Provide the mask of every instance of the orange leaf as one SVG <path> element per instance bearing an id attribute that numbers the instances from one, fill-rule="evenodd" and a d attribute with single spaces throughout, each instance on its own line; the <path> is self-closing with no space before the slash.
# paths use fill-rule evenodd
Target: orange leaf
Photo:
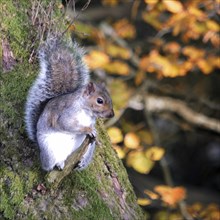
<path id="1" fill-rule="evenodd" d="M 201 71 L 205 74 L 208 74 L 212 72 L 213 68 L 213 65 L 212 67 L 211 63 L 208 62 L 204 59 L 200 59 L 197 61 L 197 65 Z"/>
<path id="2" fill-rule="evenodd" d="M 171 42 L 169 43 L 168 43 L 164 46 L 164 50 L 170 53 L 174 54 L 179 53 L 179 52 L 181 48 L 179 44 L 175 42 Z"/>
<path id="3" fill-rule="evenodd" d="M 162 185 L 160 186 L 156 186 L 154 189 L 156 192 L 160 194 L 162 201 L 166 203 L 166 204 L 170 206 L 174 206 L 179 202 L 183 200 L 186 196 L 186 192 L 185 188 L 181 187 L 171 187 Z"/>
<path id="4" fill-rule="evenodd" d="M 115 30 L 118 35 L 123 38 L 132 39 L 136 36 L 136 30 L 134 26 L 126 19 L 122 19 L 118 21 L 114 24 L 114 26 Z"/>

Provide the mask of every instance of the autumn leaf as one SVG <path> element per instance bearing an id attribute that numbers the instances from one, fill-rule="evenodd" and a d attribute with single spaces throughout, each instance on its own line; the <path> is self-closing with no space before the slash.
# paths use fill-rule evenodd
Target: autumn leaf
<path id="1" fill-rule="evenodd" d="M 135 76 L 135 85 L 137 85 L 137 86 L 141 84 L 144 80 L 146 75 L 144 71 L 138 71 Z"/>
<path id="2" fill-rule="evenodd" d="M 117 21 L 113 26 L 116 32 L 120 37 L 128 39 L 133 39 L 136 35 L 136 30 L 134 26 L 126 19 L 122 19 L 118 21 Z"/>
<path id="3" fill-rule="evenodd" d="M 159 195 L 149 190 L 144 190 L 144 193 L 149 196 L 150 199 L 155 200 L 159 198 Z"/>
<path id="4" fill-rule="evenodd" d="M 186 196 L 186 190 L 182 187 L 171 187 L 163 185 L 159 185 L 154 188 L 154 191 L 158 193 L 161 196 L 161 200 L 165 203 L 170 206 L 176 206 L 177 203 L 183 200 Z"/>
<path id="5" fill-rule="evenodd" d="M 137 201 L 138 204 L 142 206 L 145 206 L 151 204 L 151 200 L 144 198 L 138 198 Z"/>
<path id="6" fill-rule="evenodd" d="M 145 157 L 144 152 L 140 151 L 131 151 L 127 156 L 126 161 L 128 166 L 132 167 L 138 172 L 144 174 L 146 174 L 150 172 L 154 165 L 154 162 L 150 160 Z"/>
<path id="7" fill-rule="evenodd" d="M 124 150 L 122 149 L 123 148 L 117 145 L 113 145 L 113 147 L 115 150 L 119 158 L 122 159 L 124 158 L 126 154 Z"/>
<path id="8" fill-rule="evenodd" d="M 212 72 L 213 68 L 213 66 L 209 64 L 212 64 L 206 61 L 206 60 L 201 58 L 201 60 L 200 58 L 197 62 L 197 65 L 201 71 L 205 74 L 208 74 Z"/>
<path id="9" fill-rule="evenodd" d="M 112 61 L 112 62 L 105 64 L 103 67 L 105 71 L 111 74 L 123 75 L 124 76 L 129 75 L 130 71 L 130 69 L 128 65 L 124 62 L 120 61 Z"/>
<path id="10" fill-rule="evenodd" d="M 110 127 L 107 131 L 111 141 L 111 143 L 115 144 L 119 143 L 123 141 L 123 135 L 121 131 L 118 127 Z"/>
<path id="11" fill-rule="evenodd" d="M 207 28 L 210 30 L 217 32 L 219 32 L 220 28 L 220 25 L 216 22 L 212 20 L 207 20 L 206 23 Z"/>
<path id="12" fill-rule="evenodd" d="M 108 44 L 106 47 L 106 53 L 111 56 L 115 58 L 120 58 L 125 59 L 125 60 L 130 58 L 131 55 L 129 50 L 125 48 L 112 44 Z"/>
<path id="13" fill-rule="evenodd" d="M 165 151 L 162 147 L 154 146 L 155 147 L 148 148 L 145 152 L 145 156 L 151 160 L 156 161 L 160 160 L 164 155 Z"/>
<path id="14" fill-rule="evenodd" d="M 183 6 L 181 2 L 180 1 L 172 0 L 174 1 L 168 0 L 162 0 L 163 3 L 165 7 L 169 12 L 176 13 L 181 13 L 183 10 Z"/>
<path id="15" fill-rule="evenodd" d="M 154 5 L 158 3 L 160 1 L 158 0 L 152 0 L 154 1 L 150 0 L 145 0 L 143 1 L 147 4 L 151 4 Z"/>
<path id="16" fill-rule="evenodd" d="M 172 61 L 168 58 L 159 54 L 157 50 L 152 50 L 154 51 L 151 51 L 148 57 L 145 57 L 140 60 L 140 64 L 139 65 L 141 69 L 146 71 L 149 72 L 155 72 L 159 74 L 159 76 L 168 77 L 175 77 L 179 75 L 179 70 L 180 72 L 179 66 Z"/>
<path id="17" fill-rule="evenodd" d="M 201 49 L 195 48 L 197 47 L 189 46 L 185 46 L 182 51 L 183 54 L 193 60 L 196 60 L 200 58 L 204 57 L 205 53 L 205 51 Z"/>
<path id="18" fill-rule="evenodd" d="M 99 51 L 94 50 L 89 53 L 89 54 L 84 57 L 86 64 L 91 68 L 89 69 L 94 69 L 101 68 L 105 65 L 110 62 L 109 56 L 106 53 Z"/>
<path id="19" fill-rule="evenodd" d="M 136 149 L 140 147 L 139 145 L 140 143 L 140 139 L 135 133 L 131 132 L 130 132 L 126 134 L 124 138 L 124 145 L 129 148 L 132 149 Z"/>
<path id="20" fill-rule="evenodd" d="M 179 53 L 181 48 L 179 44 L 176 42 L 171 42 L 167 43 L 164 47 L 164 51 L 165 51 L 169 53 L 175 54 Z"/>

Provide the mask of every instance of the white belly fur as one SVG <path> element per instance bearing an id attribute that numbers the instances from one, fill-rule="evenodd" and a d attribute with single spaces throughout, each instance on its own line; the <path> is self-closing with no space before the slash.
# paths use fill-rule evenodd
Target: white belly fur
<path id="1" fill-rule="evenodd" d="M 42 153 L 44 153 L 42 151 L 46 151 L 49 156 L 53 158 L 54 165 L 55 165 L 60 162 L 65 161 L 70 154 L 78 148 L 82 143 L 86 136 L 87 135 L 78 135 L 65 133 L 57 132 L 52 131 L 54 132 L 43 134 L 41 138 L 41 140 L 43 140 L 43 143 L 41 141 L 40 148 Z M 44 145 L 42 147 L 41 144 L 42 144 Z"/>
<path id="2" fill-rule="evenodd" d="M 77 118 L 81 125 L 81 126 L 90 127 L 90 126 L 95 124 L 95 120 L 89 115 L 84 111 L 83 110 L 79 112 L 76 117 Z"/>

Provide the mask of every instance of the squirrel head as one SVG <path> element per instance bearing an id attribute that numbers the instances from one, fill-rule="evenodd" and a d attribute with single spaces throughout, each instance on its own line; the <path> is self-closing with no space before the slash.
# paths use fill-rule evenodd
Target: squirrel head
<path id="1" fill-rule="evenodd" d="M 103 85 L 104 84 L 99 84 L 91 82 L 89 82 L 85 87 L 84 91 L 83 92 L 83 98 L 85 98 L 89 109 L 92 110 L 93 114 L 97 117 L 104 118 L 111 118 L 115 115 L 114 114 L 111 97 L 106 89 Z"/>

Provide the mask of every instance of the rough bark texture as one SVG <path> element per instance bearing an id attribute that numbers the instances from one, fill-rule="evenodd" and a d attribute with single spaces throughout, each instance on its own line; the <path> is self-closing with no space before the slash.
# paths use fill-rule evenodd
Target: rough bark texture
<path id="1" fill-rule="evenodd" d="M 55 187 L 48 183 L 48 174 L 41 170 L 40 165 L 38 148 L 28 140 L 24 129 L 23 110 L 27 92 L 32 82 L 38 71 L 38 64 L 35 62 L 29 63 L 31 55 L 34 51 L 33 42 L 37 44 L 39 42 L 34 37 L 37 32 L 32 22 L 37 20 L 30 16 L 33 10 L 33 3 L 37 6 L 37 1 L 8 1 L 4 0 L 0 2 L 1 14 L 3 21 L 0 28 L 2 33 L 0 51 L 2 51 L 3 46 L 3 42 L 8 42 L 10 49 L 11 56 L 16 59 L 16 65 L 7 69 L 8 72 L 1 70 L 0 83 L 0 219 L 96 219 L 129 219 L 133 220 L 146 219 L 141 209 L 136 203 L 136 198 L 122 163 L 117 157 L 110 144 L 109 139 L 101 121 L 97 124 L 100 145 L 96 147 L 95 157 L 92 163 L 86 170 L 79 172 L 73 171 L 62 179 L 62 181 Z M 2 61 L 5 55 L 4 51 L 0 55 Z M 40 3 L 46 5 L 45 0 Z"/>

